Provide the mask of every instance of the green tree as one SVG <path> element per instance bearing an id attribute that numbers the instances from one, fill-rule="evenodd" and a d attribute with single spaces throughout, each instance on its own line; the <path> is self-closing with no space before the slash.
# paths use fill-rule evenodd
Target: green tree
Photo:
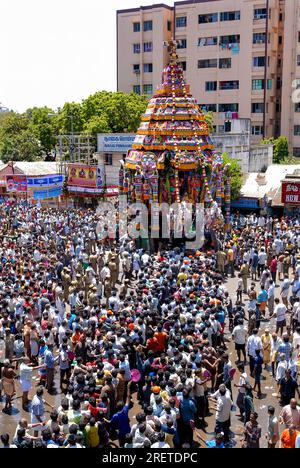
<path id="1" fill-rule="evenodd" d="M 229 166 L 228 168 L 228 172 L 231 179 L 231 199 L 234 200 L 239 199 L 242 186 L 242 173 L 241 168 L 237 159 L 230 159 L 228 153 L 224 153 L 223 156 L 223 162 Z"/>
<path id="2" fill-rule="evenodd" d="M 86 133 L 95 135 L 98 133 L 109 133 L 111 132 L 111 128 L 110 128 L 107 116 L 104 114 L 97 116 L 92 116 L 84 125 L 84 130 Z"/>
<path id="3" fill-rule="evenodd" d="M 289 153 L 289 148 L 288 141 L 287 137 L 283 136 L 280 136 L 280 137 L 276 139 L 272 137 L 272 138 L 262 140 L 262 144 L 266 144 L 267 145 L 271 144 L 275 146 L 274 147 L 273 162 L 276 164 L 284 164 L 288 162 L 290 156 Z"/>
<path id="4" fill-rule="evenodd" d="M 65 103 L 63 107 L 59 110 L 58 114 L 54 118 L 54 124 L 57 129 L 58 133 L 67 134 L 71 134 L 72 132 L 77 133 L 81 133 L 83 130 L 85 121 L 82 109 L 82 105 L 78 103 L 72 102 L 70 103 Z"/>
<path id="5" fill-rule="evenodd" d="M 97 117 L 101 117 L 106 120 L 108 125 L 107 130 L 114 133 L 123 132 L 136 132 L 139 126 L 141 115 L 145 112 L 147 105 L 147 101 L 144 96 L 140 96 L 134 93 L 127 94 L 122 92 L 115 92 L 100 91 L 90 96 L 82 102 L 82 110 L 86 126 L 89 128 L 89 121 Z M 95 128 L 97 130 L 97 124 Z M 92 124 L 92 129 L 94 125 Z"/>
<path id="6" fill-rule="evenodd" d="M 55 115 L 53 110 L 47 107 L 38 108 L 37 107 L 26 110 L 26 114 L 30 120 L 29 127 L 33 133 L 40 142 L 42 151 L 49 155 L 54 148 L 56 143 L 56 139 L 55 137 L 57 130 L 56 119 L 53 118 Z"/>
<path id="7" fill-rule="evenodd" d="M 10 112 L 0 119 L 0 157 L 3 162 L 7 162 L 11 160 L 20 161 L 34 161 L 42 157 L 42 148 L 39 140 L 30 127 L 30 120 L 26 114 L 19 114 L 12 112 Z"/>
<path id="8" fill-rule="evenodd" d="M 214 116 L 213 112 L 210 111 L 208 112 L 203 111 L 206 124 L 207 123 L 209 128 L 209 132 L 211 133 L 214 133 Z"/>

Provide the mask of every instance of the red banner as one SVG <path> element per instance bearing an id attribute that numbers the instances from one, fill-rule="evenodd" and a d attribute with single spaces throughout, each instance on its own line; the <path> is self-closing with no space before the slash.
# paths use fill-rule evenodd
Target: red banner
<path id="1" fill-rule="evenodd" d="M 300 182 L 283 182 L 282 185 L 282 203 L 286 205 L 300 205 Z"/>
<path id="2" fill-rule="evenodd" d="M 97 186 L 97 166 L 90 166 L 82 164 L 70 164 L 68 167 L 68 185 L 71 186 L 81 187 L 96 188 Z"/>
<path id="3" fill-rule="evenodd" d="M 7 192 L 27 192 L 27 177 L 24 175 L 18 175 L 12 174 L 14 175 L 7 175 L 6 178 L 6 186 Z"/>

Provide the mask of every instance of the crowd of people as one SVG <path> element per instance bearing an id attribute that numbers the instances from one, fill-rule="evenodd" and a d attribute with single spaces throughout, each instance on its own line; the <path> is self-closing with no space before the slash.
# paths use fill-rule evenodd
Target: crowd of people
<path id="1" fill-rule="evenodd" d="M 151 253 L 126 236 L 117 240 L 99 235 L 100 214 L 91 210 L 56 211 L 18 204 L 0 208 L 0 357 L 2 416 L 0 420 L 1 441 L 4 448 L 187 448 L 202 445 L 212 448 L 242 447 L 257 448 L 267 443 L 269 448 L 300 448 L 300 408 L 297 403 L 300 347 L 300 224 L 299 219 L 233 215 L 231 234 L 222 233 L 200 251 L 186 252 L 183 246 L 163 245 L 156 253 Z M 269 404 L 261 415 L 258 406 L 263 397 L 267 403 L 273 395 L 263 393 L 262 381 L 267 375 L 274 383 L 278 404 Z M 15 412 L 22 409 L 22 416 L 13 431 L 7 430 L 3 421 L 15 421 Z M 232 421 L 237 415 L 243 428 L 240 439 L 231 431 Z M 213 415 L 215 419 L 214 432 L 207 434 L 208 418 Z M 268 430 L 263 434 L 260 419 L 268 419 Z M 236 361 L 231 356 L 232 343 L 235 349 Z M 236 292 L 228 291 L 233 284 Z"/>

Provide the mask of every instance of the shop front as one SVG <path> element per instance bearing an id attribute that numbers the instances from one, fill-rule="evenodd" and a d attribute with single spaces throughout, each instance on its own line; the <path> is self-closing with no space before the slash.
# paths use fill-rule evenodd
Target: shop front
<path id="1" fill-rule="evenodd" d="M 286 180 L 282 182 L 282 202 L 284 206 L 284 211 L 286 215 L 300 217 L 300 176 L 298 179 L 290 180 Z"/>

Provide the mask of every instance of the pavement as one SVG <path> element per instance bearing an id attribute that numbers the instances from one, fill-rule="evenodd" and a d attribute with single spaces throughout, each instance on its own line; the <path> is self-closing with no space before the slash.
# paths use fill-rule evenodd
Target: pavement
<path id="1" fill-rule="evenodd" d="M 274 395 L 278 389 L 275 381 L 270 375 L 269 371 L 263 370 L 262 395 L 261 399 L 256 399 L 256 392 L 254 401 L 255 409 L 259 416 L 258 421 L 262 428 L 262 432 L 261 447 L 267 447 L 267 442 L 265 436 L 267 429 L 268 420 L 267 407 L 272 404 L 276 409 L 276 415 L 279 416 L 281 409 L 279 401 Z M 18 380 L 16 383 L 17 395 L 13 401 L 13 407 L 11 415 L 3 414 L 1 410 L 5 405 L 0 402 L 0 435 L 6 431 L 13 438 L 18 421 L 22 418 L 26 418 L 30 423 L 30 413 L 22 411 L 21 392 Z M 206 440 L 213 439 L 215 420 L 215 412 L 212 410 L 212 415 L 206 419 L 208 425 L 205 431 L 196 429 L 194 439 L 198 446 L 205 447 L 205 444 L 198 438 L 200 437 Z M 239 411 L 237 409 L 232 412 L 231 425 L 231 429 L 235 436 L 235 446 L 240 448 L 243 431 L 243 423 L 238 417 Z M 51 395 L 45 390 L 44 398 L 52 405 L 58 408 L 60 404 L 61 398 L 60 390 L 56 393 Z M 226 336 L 230 341 L 227 345 L 231 363 L 234 365 L 237 358 L 229 331 L 225 329 Z M 233 279 L 230 278 L 227 283 L 227 288 L 231 296 L 235 302 L 237 278 Z M 260 336 L 267 327 L 271 332 L 275 331 L 276 326 L 274 318 L 269 322 L 262 322 Z M 140 410 L 140 406 L 136 403 L 130 413 L 131 423 L 136 423 L 135 416 Z M 38 376 L 37 371 L 33 374 L 36 378 L 35 383 L 29 395 L 31 400 L 35 392 L 35 387 L 38 381 Z M 233 401 L 236 402 L 237 395 L 237 391 L 232 384 L 233 392 Z M 57 371 L 55 379 L 56 388 L 59 389 L 59 375 Z M 238 377 L 235 377 L 233 384 L 237 382 Z M 246 371 L 250 374 L 248 365 Z M 259 282 L 257 282 L 257 291 L 259 287 Z M 251 379 L 251 384 L 254 384 L 253 379 Z M 49 414 L 50 409 L 46 408 Z M 277 288 L 277 296 L 279 289 Z"/>

